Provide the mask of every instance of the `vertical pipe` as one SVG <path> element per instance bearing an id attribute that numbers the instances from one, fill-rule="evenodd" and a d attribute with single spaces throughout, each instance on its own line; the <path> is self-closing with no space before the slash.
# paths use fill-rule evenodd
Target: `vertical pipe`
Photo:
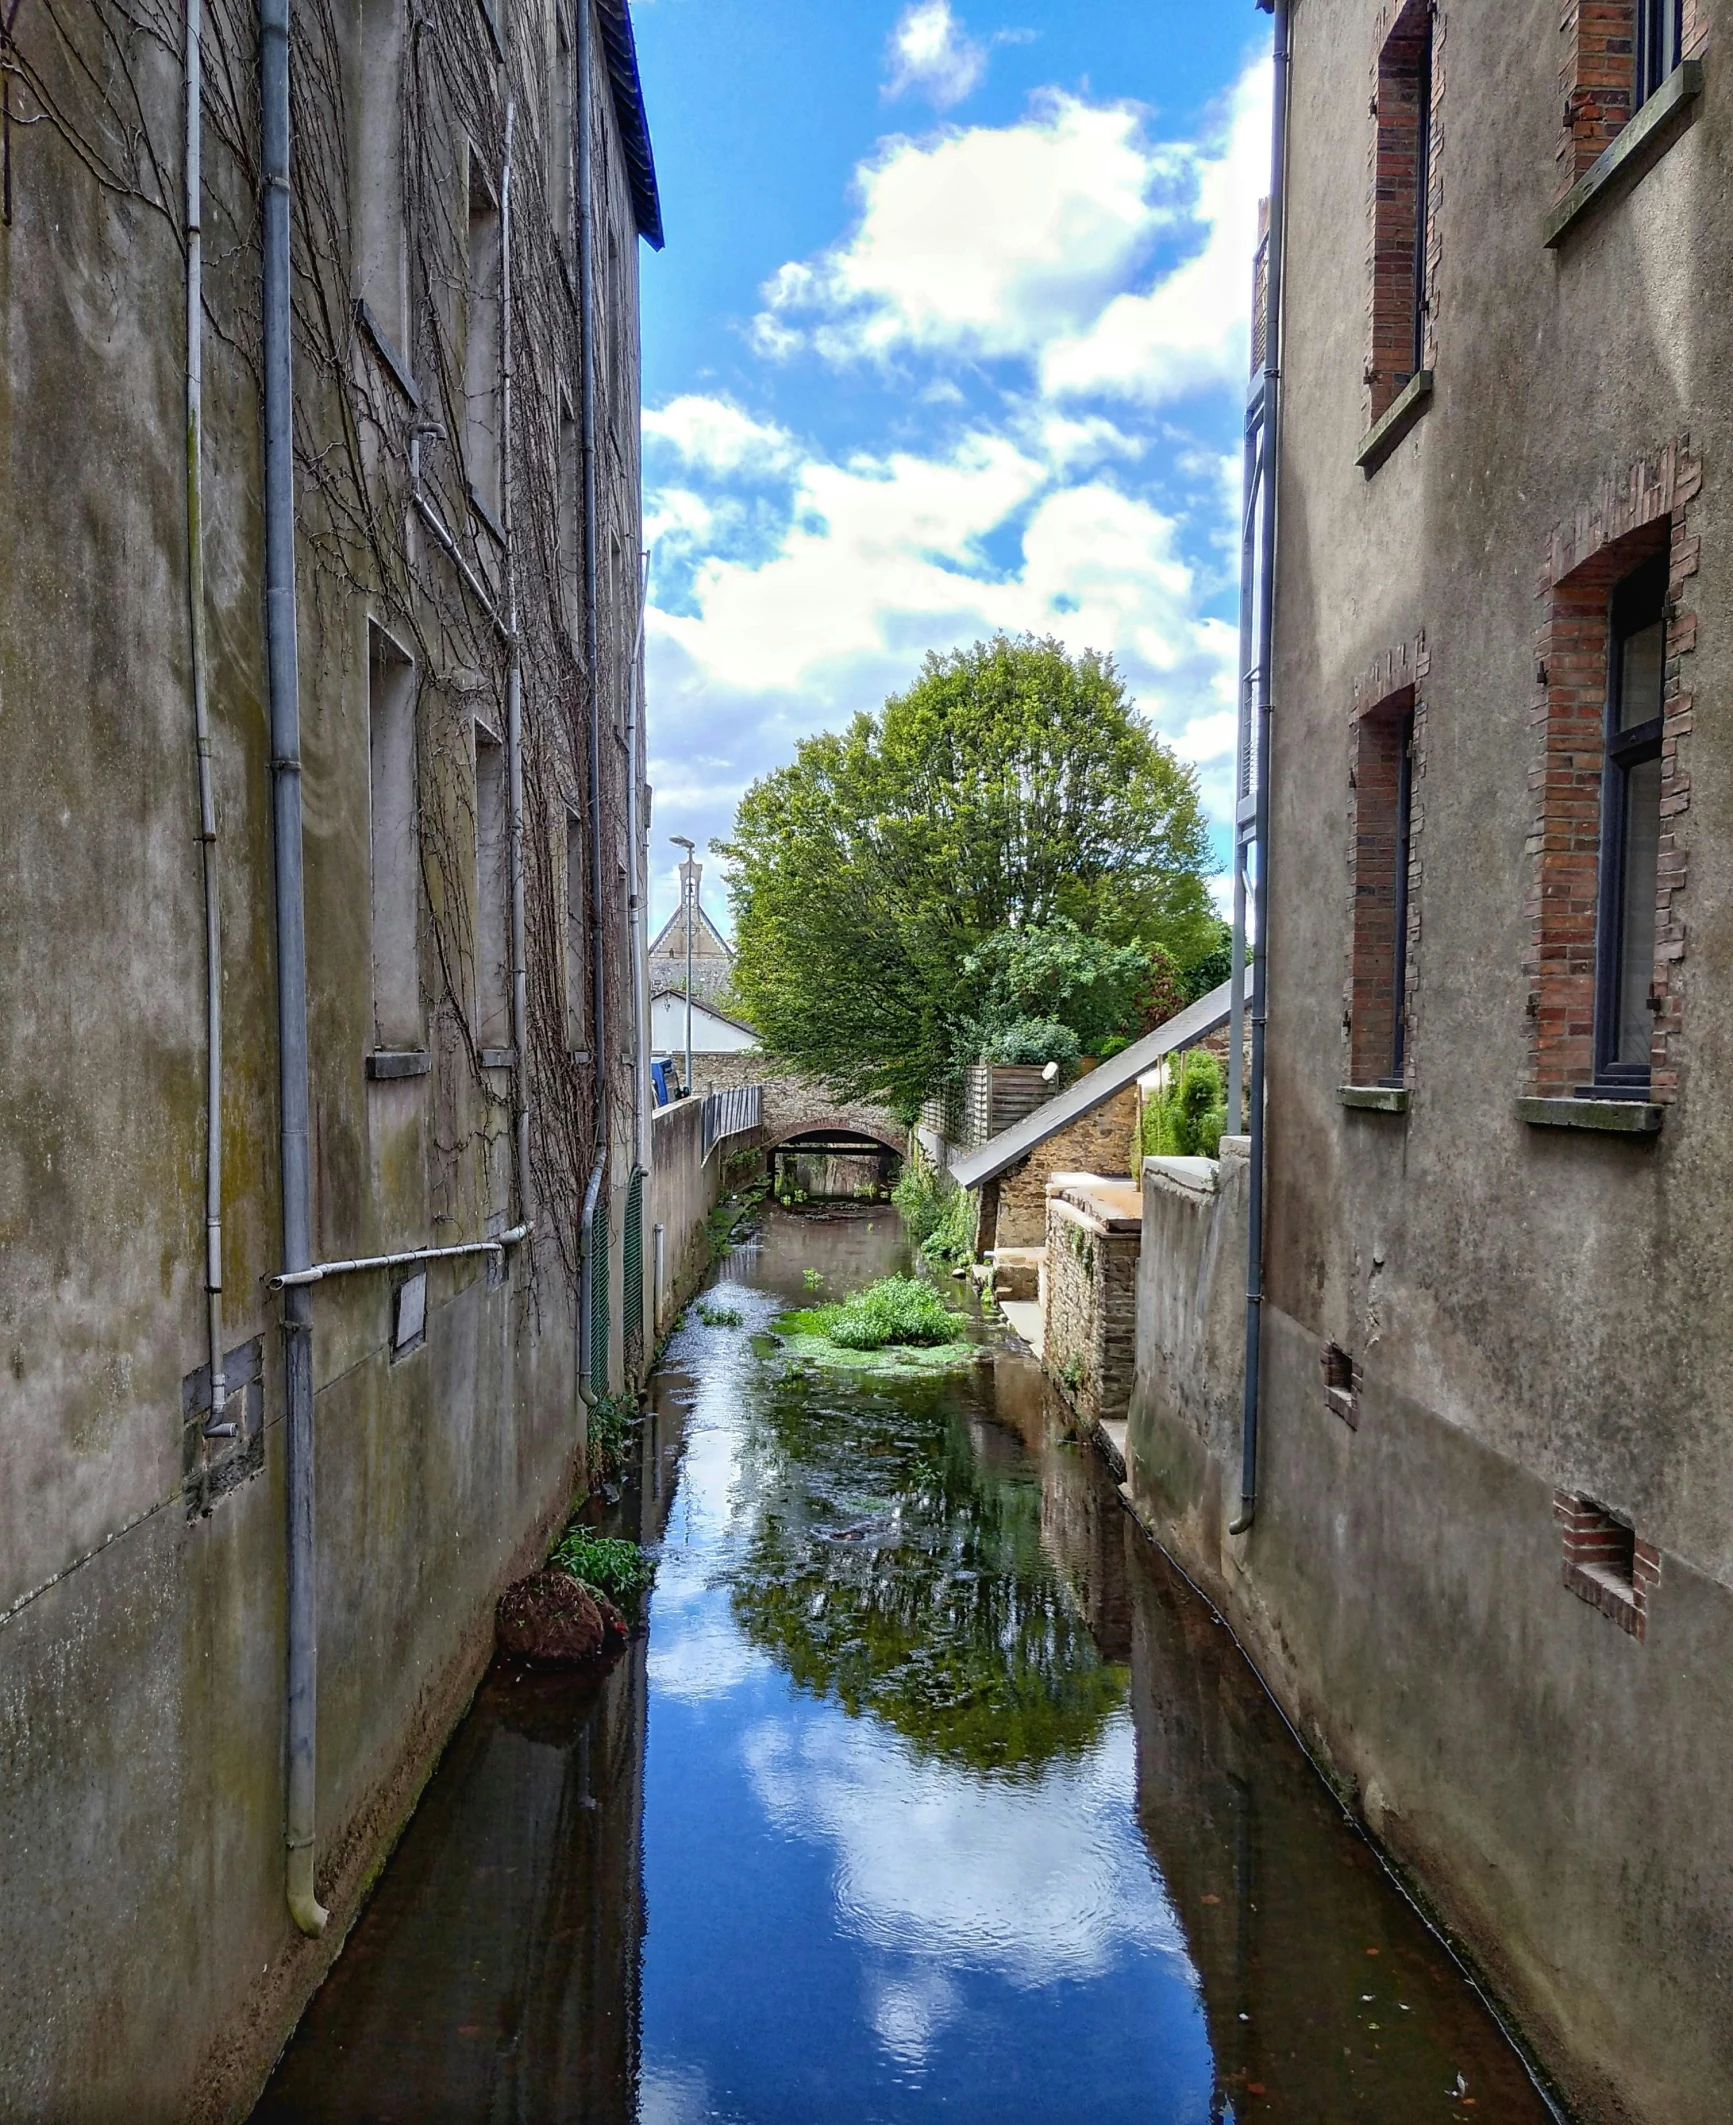
<path id="1" fill-rule="evenodd" d="M 580 401 L 583 508 L 582 552 L 585 668 L 588 697 L 587 767 L 590 892 L 591 1052 L 595 1114 L 595 1152 L 582 1207 L 579 1345 L 579 1390 L 586 1403 L 592 1402 L 595 1222 L 608 1155 L 608 1041 L 605 1017 L 601 771 L 601 699 L 597 597 L 596 359 L 593 179 L 593 0 L 579 0 L 577 141 L 579 213 Z"/>
<path id="2" fill-rule="evenodd" d="M 273 784 L 274 871 L 280 1078 L 280 1166 L 284 1268 L 291 1272 L 311 1266 L 307 1014 L 294 520 L 292 399 L 289 0 L 259 0 L 263 190 L 264 500 L 267 659 Z M 315 1577 L 313 1387 L 310 1289 L 291 1286 L 284 1297 L 285 1451 L 288 1515 L 286 1749 L 287 1898 L 296 1925 L 309 1936 L 320 1933 L 328 1920 L 314 1890 L 317 1607 Z"/>
<path id="3" fill-rule="evenodd" d="M 640 561 L 638 609 L 631 666 L 627 750 L 629 784 L 627 796 L 629 883 L 629 922 L 633 995 L 633 1127 L 634 1163 L 647 1173 L 650 1165 L 647 1083 L 648 1056 L 646 823 L 640 818 L 640 797 L 645 768 L 644 707 L 642 669 L 649 561 L 647 552 Z"/>
<path id="4" fill-rule="evenodd" d="M 1254 568 L 1262 410 L 1261 386 L 1253 408 L 1248 408 L 1243 442 L 1242 533 L 1235 793 L 1232 821 L 1233 927 L 1230 981 L 1229 1071 L 1226 1107 L 1231 1132 L 1237 1134 L 1244 1124 L 1244 1043 L 1247 906 L 1245 804 L 1250 792 L 1253 749 L 1252 660 L 1256 607 Z"/>
<path id="5" fill-rule="evenodd" d="M 222 973 L 212 749 L 208 715 L 205 592 L 202 540 L 202 87 L 201 0 L 186 0 L 184 69 L 185 77 L 186 403 L 187 494 L 186 513 L 191 685 L 195 735 L 205 935 L 206 1095 L 205 1251 L 206 1311 L 211 1405 L 203 1430 L 210 1440 L 236 1436 L 236 1424 L 225 1420 L 226 1391 L 222 1313 L 222 1159 L 223 1155 L 221 985 Z"/>
<path id="6" fill-rule="evenodd" d="M 1285 239 L 1285 179 L 1290 0 L 1274 0 L 1272 161 L 1263 417 L 1262 516 L 1259 545 L 1257 762 L 1256 766 L 1256 871 L 1254 891 L 1250 1010 L 1252 1028 L 1247 1289 L 1242 1426 L 1241 1510 L 1228 1532 L 1238 1535 L 1250 1530 L 1256 1513 L 1263 1289 L 1263 1257 L 1268 916 L 1270 876 L 1270 776 L 1273 709 L 1272 678 L 1278 489 L 1281 308 Z"/>
<path id="7" fill-rule="evenodd" d="M 529 1065 L 525 918 L 521 650 L 514 528 L 513 461 L 512 163 L 515 104 L 509 99 L 505 110 L 501 202 L 501 511 L 505 536 L 506 618 L 509 641 L 507 705 L 511 999 L 515 1099 L 514 1151 L 520 1220 L 528 1222 L 532 1216 L 529 1150 Z"/>

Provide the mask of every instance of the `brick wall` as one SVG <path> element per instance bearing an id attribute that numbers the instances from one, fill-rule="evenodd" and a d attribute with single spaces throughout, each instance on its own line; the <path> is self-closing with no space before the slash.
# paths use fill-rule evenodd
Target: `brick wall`
<path id="1" fill-rule="evenodd" d="M 1369 426 L 1379 421 L 1415 370 L 1416 301 L 1422 305 L 1421 368 L 1434 365 L 1434 336 L 1430 295 L 1435 284 L 1440 225 L 1443 64 L 1443 17 L 1428 0 L 1405 0 L 1380 12 L 1373 74 L 1369 259 L 1369 350 L 1365 372 Z M 1430 142 L 1423 202 L 1419 169 L 1423 99 L 1429 126 Z M 1426 213 L 1426 254 L 1422 273 L 1415 270 L 1422 206 Z"/>
<path id="2" fill-rule="evenodd" d="M 1625 127 L 1634 111 L 1636 10 L 1633 0 L 1565 0 L 1560 22 L 1562 45 L 1560 72 L 1561 130 L 1558 151 L 1557 194 L 1563 198 Z M 1681 56 L 1687 59 L 1701 58 L 1708 39 L 1708 0 L 1685 0 Z"/>
<path id="3" fill-rule="evenodd" d="M 1079 1202 L 1055 1193 L 1046 1199 L 1043 1338 L 1043 1363 L 1082 1417 L 1090 1421 L 1124 1419 L 1129 1411 L 1136 1361 L 1136 1294 L 1140 1233 L 1113 1231 Z"/>
<path id="4" fill-rule="evenodd" d="M 1123 1088 L 1039 1146 L 984 1189 L 982 1246 L 1037 1247 L 1043 1244 L 1046 1228 L 1047 1184 L 1052 1175 L 1059 1172 L 1087 1172 L 1118 1176 L 1130 1172 L 1131 1143 L 1137 1120 L 1137 1091 L 1134 1083 Z"/>
<path id="5" fill-rule="evenodd" d="M 1662 821 L 1657 899 L 1651 1097 L 1662 1104 L 1676 1099 L 1680 1079 L 1681 987 L 1690 782 L 1687 756 L 1693 704 L 1682 662 L 1696 647 L 1696 615 L 1682 608 L 1683 585 L 1697 570 L 1700 547 L 1689 507 L 1701 488 L 1700 466 L 1683 437 L 1652 459 L 1639 459 L 1550 536 L 1538 586 L 1544 613 L 1537 638 L 1535 726 L 1539 742 L 1530 778 L 1533 801 L 1529 979 L 1531 1087 L 1541 1097 L 1568 1097 L 1593 1076 L 1602 766 L 1608 677 L 1609 603 L 1614 584 L 1657 551 L 1669 555 L 1668 628 L 1663 720 Z"/>
<path id="6" fill-rule="evenodd" d="M 1554 1515 L 1561 1531 L 1563 1547 L 1563 1582 L 1567 1589 L 1605 1614 L 1630 1635 L 1642 1641 L 1646 1635 L 1647 1605 L 1651 1590 L 1661 1582 L 1661 1555 L 1654 1545 L 1638 1538 L 1633 1528 L 1590 1499 L 1561 1491 L 1554 1493 Z"/>

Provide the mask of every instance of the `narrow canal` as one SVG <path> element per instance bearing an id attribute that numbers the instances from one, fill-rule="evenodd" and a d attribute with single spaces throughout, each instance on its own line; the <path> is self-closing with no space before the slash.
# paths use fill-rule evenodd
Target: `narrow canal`
<path id="1" fill-rule="evenodd" d="M 989 1331 L 961 1369 L 900 1374 L 793 1366 L 766 1333 L 781 1311 L 847 1293 L 908 1261 L 890 1213 L 815 1216 L 771 1211 L 707 1294 L 716 1326 L 689 1313 L 655 1382 L 635 1481 L 621 1505 L 661 1554 L 646 1634 L 599 1688 L 493 1671 L 254 2116 L 261 2121 L 516 2121 L 518 2125 L 844 2125 L 911 2120 L 1406 2125 L 1425 2118 L 1540 2122 L 1549 2115 L 1487 2013 L 1339 1815 L 1222 1630 L 1133 1527 L 1095 1454 L 1072 1444 L 1036 1366 Z"/>

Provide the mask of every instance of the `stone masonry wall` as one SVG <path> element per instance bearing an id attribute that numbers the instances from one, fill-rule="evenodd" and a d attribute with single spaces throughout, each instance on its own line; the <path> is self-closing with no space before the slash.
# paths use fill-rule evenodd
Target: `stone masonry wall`
<path id="1" fill-rule="evenodd" d="M 1079 1203 L 1056 1194 L 1046 1198 L 1044 1288 L 1043 1363 L 1082 1417 L 1092 1422 L 1123 1419 L 1130 1406 L 1136 1358 L 1136 1290 L 1140 1243 L 1138 1232 L 1115 1232 Z"/>
<path id="2" fill-rule="evenodd" d="M 1137 1121 L 1137 1087 L 1130 1084 L 1043 1143 L 987 1187 L 997 1189 L 997 1211 L 990 1242 L 984 1230 L 982 1243 L 1008 1247 L 1034 1247 L 1042 1245 L 1046 1229 L 1048 1181 L 1057 1172 L 1087 1172 L 1118 1176 L 1127 1172 L 1132 1137 Z"/>

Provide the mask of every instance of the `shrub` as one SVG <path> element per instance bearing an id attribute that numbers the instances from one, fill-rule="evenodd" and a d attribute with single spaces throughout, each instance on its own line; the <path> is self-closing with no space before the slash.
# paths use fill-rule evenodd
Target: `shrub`
<path id="1" fill-rule="evenodd" d="M 1075 1065 L 1082 1052 L 1079 1036 L 1069 1027 L 1054 1019 L 1022 1016 L 992 1029 L 982 1045 L 982 1061 L 992 1065 L 1044 1065 L 1052 1061 L 1063 1066 Z"/>
<path id="2" fill-rule="evenodd" d="M 1144 1109 L 1143 1155 L 1216 1157 L 1227 1122 L 1224 1085 L 1220 1065 L 1210 1052 L 1200 1049 L 1187 1052 L 1172 1070 L 1167 1087 Z"/>
<path id="3" fill-rule="evenodd" d="M 636 1402 L 629 1394 L 603 1396 L 589 1407 L 586 1428 L 587 1467 L 592 1481 L 600 1482 L 616 1471 L 624 1460 L 628 1434 L 637 1417 Z"/>
<path id="4" fill-rule="evenodd" d="M 839 1347 L 856 1350 L 877 1350 L 893 1345 L 932 1346 L 959 1339 L 962 1331 L 959 1319 L 948 1310 L 933 1287 L 917 1278 L 894 1276 L 877 1282 L 838 1306 L 816 1309 L 818 1331 Z"/>
<path id="5" fill-rule="evenodd" d="M 938 1221 L 920 1245 L 924 1258 L 952 1266 L 962 1266 L 973 1259 L 976 1224 L 976 1206 L 972 1194 L 959 1187 L 954 1187 L 945 1198 Z"/>
<path id="6" fill-rule="evenodd" d="M 901 1213 L 910 1237 L 917 1246 L 924 1244 L 938 1226 L 946 1207 L 946 1195 L 935 1168 L 918 1154 L 910 1154 L 891 1192 L 893 1203 Z"/>
<path id="7" fill-rule="evenodd" d="M 550 1558 L 552 1565 L 604 1595 L 628 1613 L 633 1612 L 653 1577 L 653 1565 L 638 1545 L 628 1540 L 601 1536 L 582 1523 L 573 1523 L 566 1528 Z"/>

